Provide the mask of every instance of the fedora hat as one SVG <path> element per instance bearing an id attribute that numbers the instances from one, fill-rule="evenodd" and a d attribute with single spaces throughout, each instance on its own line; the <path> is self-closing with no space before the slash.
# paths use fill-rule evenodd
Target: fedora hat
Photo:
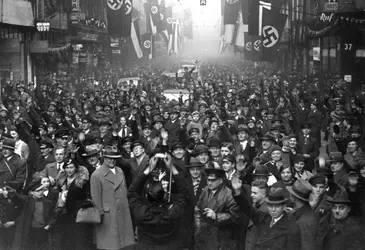
<path id="1" fill-rule="evenodd" d="M 276 187 L 272 186 L 270 189 L 268 196 L 264 199 L 267 204 L 281 204 L 287 201 L 289 199 L 285 198 L 284 189 L 280 187 Z"/>
<path id="2" fill-rule="evenodd" d="M 103 157 L 107 158 L 111 158 L 115 159 L 123 157 L 119 154 L 119 153 L 116 147 L 115 148 L 113 147 L 106 147 L 103 151 Z"/>
<path id="3" fill-rule="evenodd" d="M 99 152 L 99 151 L 96 145 L 94 144 L 90 145 L 87 145 L 85 149 L 85 153 L 82 154 L 83 157 L 87 157 L 98 154 Z"/>
<path id="4" fill-rule="evenodd" d="M 1 146 L 3 146 L 0 148 L 5 148 L 13 150 L 15 150 L 15 140 L 8 138 L 4 139 L 4 140 Z"/>
<path id="5" fill-rule="evenodd" d="M 192 157 L 190 160 L 190 161 L 186 166 L 186 168 L 201 167 L 202 167 L 205 165 L 203 164 L 196 158 Z"/>
<path id="6" fill-rule="evenodd" d="M 341 188 L 340 190 L 339 188 L 333 197 L 329 197 L 328 196 L 327 201 L 333 204 L 339 203 L 344 204 L 351 204 L 352 202 L 349 198 L 347 191 L 345 189 Z"/>
<path id="7" fill-rule="evenodd" d="M 309 201 L 309 197 L 312 191 L 312 187 L 309 182 L 301 179 L 297 179 L 294 183 L 293 186 L 288 186 L 286 187 L 290 193 L 299 199 L 305 201 Z"/>

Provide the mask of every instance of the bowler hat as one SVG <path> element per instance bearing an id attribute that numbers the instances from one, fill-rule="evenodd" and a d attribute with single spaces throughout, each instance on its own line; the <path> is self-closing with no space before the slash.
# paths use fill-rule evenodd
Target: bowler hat
<path id="1" fill-rule="evenodd" d="M 208 168 L 206 169 L 205 170 L 206 173 L 208 179 L 210 177 L 213 178 L 223 178 L 225 174 L 225 171 L 221 169 L 213 168 Z"/>
<path id="2" fill-rule="evenodd" d="M 271 187 L 268 195 L 265 199 L 265 202 L 268 204 L 281 204 L 287 201 L 289 199 L 285 198 L 285 196 L 284 189 L 281 187 L 273 187 L 275 186 Z"/>
<path id="3" fill-rule="evenodd" d="M 333 204 L 339 203 L 342 204 L 351 204 L 352 202 L 349 198 L 348 194 L 346 190 L 342 188 L 341 188 L 339 189 L 338 189 L 333 197 L 329 197 L 328 196 L 327 201 Z"/>
<path id="4" fill-rule="evenodd" d="M 13 150 L 15 150 L 15 140 L 8 138 L 4 139 L 4 140 L 1 146 L 2 146 L 2 149 L 5 148 Z"/>
<path id="5" fill-rule="evenodd" d="M 309 197 L 312 191 L 312 187 L 307 180 L 298 179 L 294 182 L 293 186 L 288 186 L 286 187 L 290 193 L 299 199 L 305 201 L 309 201 Z"/>

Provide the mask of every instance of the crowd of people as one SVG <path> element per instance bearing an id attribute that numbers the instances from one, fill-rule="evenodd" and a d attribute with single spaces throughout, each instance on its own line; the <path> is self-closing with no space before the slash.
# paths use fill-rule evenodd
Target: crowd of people
<path id="1" fill-rule="evenodd" d="M 195 80 L 187 69 L 183 77 L 166 79 L 161 73 L 173 65 L 170 59 L 155 65 L 107 72 L 111 76 L 95 84 L 81 85 L 66 79 L 45 78 L 36 85 L 21 83 L 4 87 L 0 109 L 0 137 L 1 141 L 0 168 L 0 249 L 38 249 L 81 250 L 85 249 L 192 250 L 251 250 L 256 249 L 361 250 L 365 244 L 365 146 L 363 137 L 365 133 L 364 93 L 350 93 L 346 82 L 337 77 L 321 84 L 315 76 L 285 75 L 280 71 L 236 59 L 218 58 L 204 61 L 199 70 L 200 78 Z M 189 90 L 188 99 L 168 100 L 162 94 L 166 85 Z M 100 216 L 100 223 L 79 223 L 79 211 L 93 206 Z M 127 83 L 118 84 L 118 77 L 137 76 L 142 79 L 137 86 Z"/>

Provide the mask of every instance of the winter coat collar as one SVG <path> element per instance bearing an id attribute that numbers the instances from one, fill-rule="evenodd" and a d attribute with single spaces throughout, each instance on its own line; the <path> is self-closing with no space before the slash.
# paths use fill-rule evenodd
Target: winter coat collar
<path id="1" fill-rule="evenodd" d="M 84 184 L 86 184 L 89 179 L 89 174 L 88 170 L 84 167 L 83 166 L 79 166 L 79 168 L 76 172 L 75 174 L 75 178 L 74 182 L 76 187 L 82 188 Z M 67 175 L 64 169 L 62 169 L 58 174 L 56 179 L 59 186 L 62 187 L 64 184 L 67 178 Z"/>

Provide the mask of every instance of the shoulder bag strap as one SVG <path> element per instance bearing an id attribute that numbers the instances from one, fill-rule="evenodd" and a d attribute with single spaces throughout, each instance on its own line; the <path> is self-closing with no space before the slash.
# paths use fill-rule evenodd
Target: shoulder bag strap
<path id="1" fill-rule="evenodd" d="M 13 172 L 12 171 L 6 160 L 7 159 L 3 159 L 8 169 L 12 176 L 14 176 Z"/>

